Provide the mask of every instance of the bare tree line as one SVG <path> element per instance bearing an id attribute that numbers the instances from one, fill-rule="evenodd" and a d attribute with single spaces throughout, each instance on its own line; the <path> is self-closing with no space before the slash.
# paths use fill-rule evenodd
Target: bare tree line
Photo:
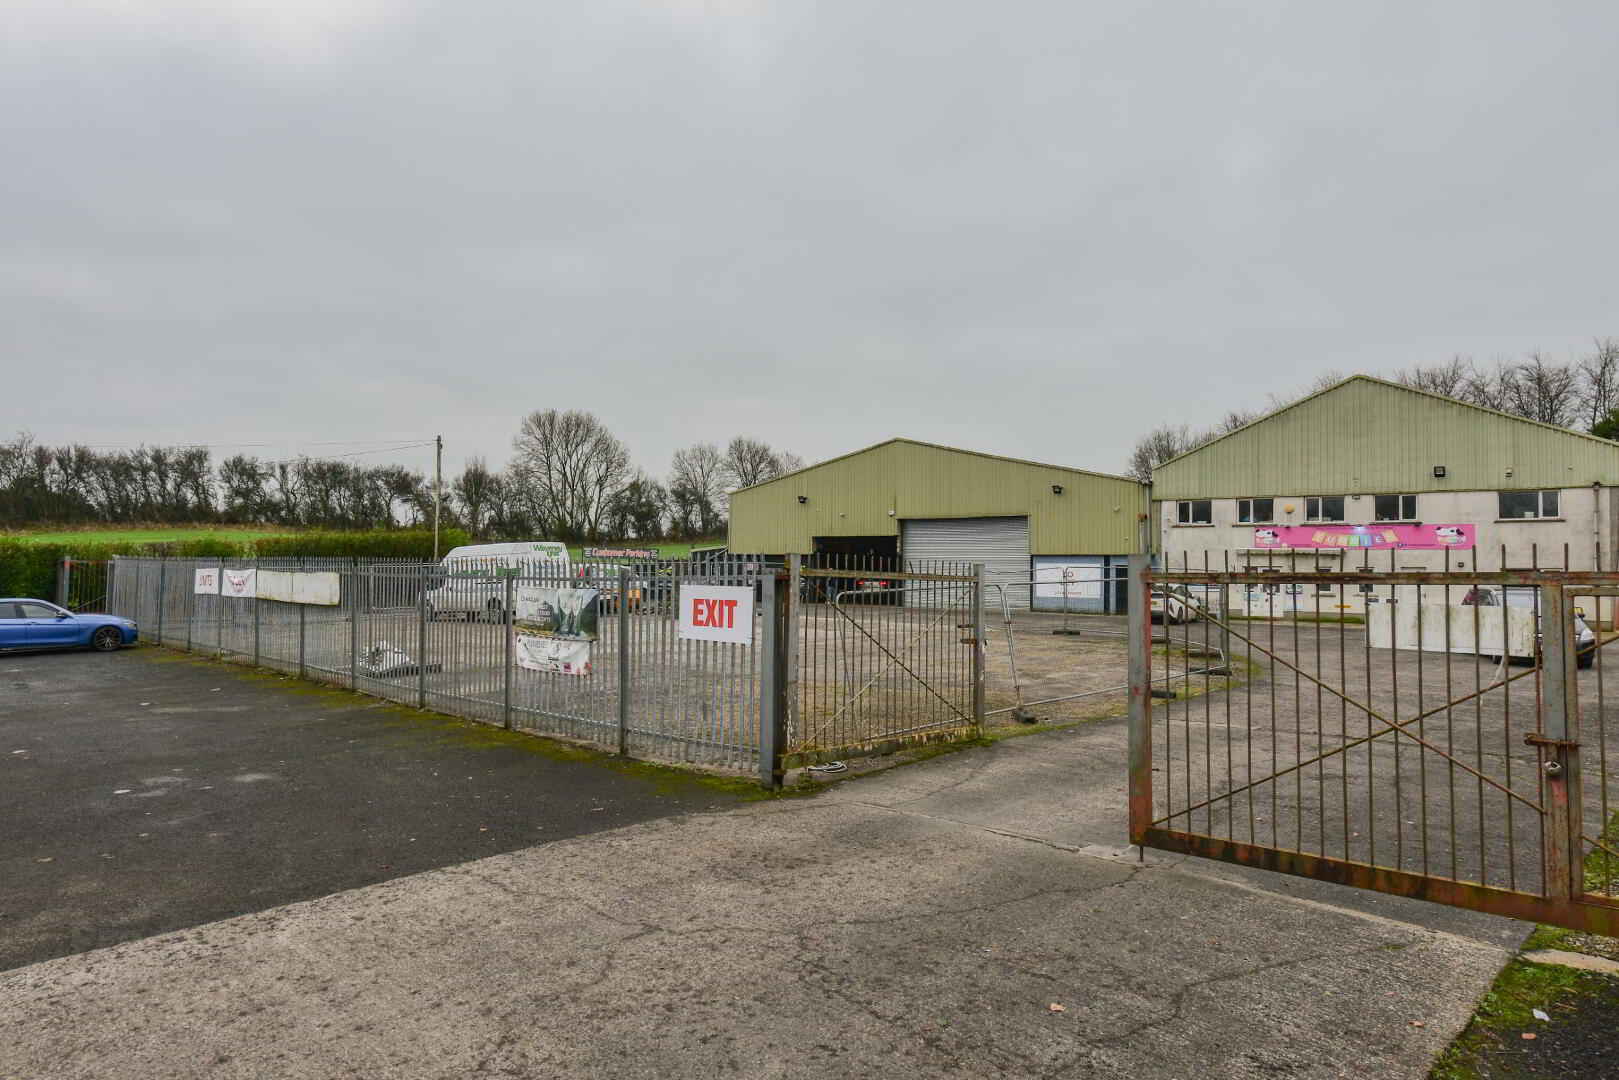
<path id="1" fill-rule="evenodd" d="M 344 529 L 386 528 L 428 524 L 434 504 L 431 481 L 418 471 L 392 464 L 370 465 L 315 457 L 272 462 L 239 453 L 215 463 L 206 447 L 188 446 L 104 450 L 80 445 L 44 446 L 21 434 L 0 444 L 0 529 L 39 525 L 229 523 Z M 446 477 L 443 510 L 447 524 L 460 524 L 478 538 L 590 540 L 714 537 L 724 531 L 729 492 L 799 468 L 800 460 L 757 439 L 739 435 L 723 447 L 702 442 L 675 452 L 664 481 L 634 466 L 626 446 L 594 414 L 573 410 L 544 410 L 526 415 L 513 442 L 514 455 L 506 469 L 493 469 L 481 458 L 470 459 L 458 475 Z"/>
<path id="2" fill-rule="evenodd" d="M 1459 355 L 1439 363 L 1397 370 L 1389 378 L 1393 382 L 1517 416 L 1584 431 L 1611 439 L 1619 439 L 1619 338 L 1595 338 L 1591 351 L 1565 362 L 1555 361 L 1536 349 L 1518 360 L 1499 358 L 1483 363 Z M 1233 410 L 1207 428 L 1169 424 L 1157 426 L 1138 437 L 1127 460 L 1125 474 L 1146 482 L 1156 466 L 1340 381 L 1344 376 L 1330 371 L 1293 395 L 1272 395 L 1266 410 Z"/>

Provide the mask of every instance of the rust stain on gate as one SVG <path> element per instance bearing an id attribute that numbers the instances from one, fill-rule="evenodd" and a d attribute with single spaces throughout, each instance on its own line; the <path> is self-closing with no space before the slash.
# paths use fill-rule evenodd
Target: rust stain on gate
<path id="1" fill-rule="evenodd" d="M 1148 570 L 1138 558 L 1132 574 L 1131 655 L 1130 834 L 1136 844 L 1603 934 L 1619 935 L 1619 797 L 1607 758 L 1610 738 L 1619 754 L 1619 711 L 1608 709 L 1604 659 L 1617 635 L 1600 630 L 1604 601 L 1619 595 L 1619 573 L 1573 571 L 1276 573 Z M 1154 657 L 1217 643 L 1256 662 L 1264 672 L 1243 686 L 1185 696 L 1154 688 Z M 1352 626 L 1342 616 L 1354 598 L 1365 613 L 1365 626 Z M 1152 600 L 1159 598 L 1164 630 L 1155 637 Z M 1584 622 L 1586 601 L 1595 601 L 1595 628 Z M 1233 595 L 1247 617 L 1232 618 Z"/>

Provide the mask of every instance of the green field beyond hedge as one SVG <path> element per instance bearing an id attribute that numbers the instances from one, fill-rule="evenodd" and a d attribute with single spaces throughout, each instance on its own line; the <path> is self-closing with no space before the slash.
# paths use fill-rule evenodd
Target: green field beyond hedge
<path id="1" fill-rule="evenodd" d="M 90 530 L 0 534 L 0 596 L 53 596 L 59 560 L 68 555 L 85 560 L 105 559 L 117 555 L 165 555 L 193 558 L 312 557 L 433 559 L 432 530 L 404 529 L 347 532 L 269 530 L 261 528 L 180 528 Z M 694 543 L 645 543 L 626 541 L 589 545 L 604 548 L 655 548 L 663 558 L 682 558 L 688 556 Z M 455 527 L 441 532 L 440 552 L 469 543 L 466 533 Z M 570 550 L 575 561 L 586 561 L 580 545 Z M 696 541 L 697 546 L 711 545 L 718 541 Z"/>
<path id="2" fill-rule="evenodd" d="M 181 542 L 201 538 L 208 538 L 240 542 L 256 540 L 263 537 L 289 535 L 286 531 L 248 528 L 240 529 L 196 529 L 180 527 L 174 528 L 26 533 L 0 533 L 0 540 L 15 540 L 29 543 L 136 544 Z"/>

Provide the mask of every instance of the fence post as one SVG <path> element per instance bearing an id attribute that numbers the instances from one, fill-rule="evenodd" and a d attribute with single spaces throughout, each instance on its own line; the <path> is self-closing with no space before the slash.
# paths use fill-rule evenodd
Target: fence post
<path id="1" fill-rule="evenodd" d="M 1146 580 L 1148 556 L 1134 553 L 1128 557 L 1128 593 L 1127 604 L 1129 711 L 1129 764 L 1128 789 L 1130 841 L 1143 846 L 1152 810 L 1152 751 L 1150 739 L 1151 679 L 1151 615 L 1149 585 Z"/>
<path id="2" fill-rule="evenodd" d="M 254 562 L 255 588 L 255 594 L 253 598 L 253 662 L 255 667 L 260 666 L 261 658 L 261 602 L 258 596 L 258 585 L 257 581 L 260 561 L 256 556 Z"/>
<path id="3" fill-rule="evenodd" d="M 187 592 L 188 600 L 186 608 L 186 643 L 185 648 L 188 652 L 192 651 L 193 643 L 197 592 L 195 588 L 195 572 L 197 568 L 197 564 L 194 559 L 191 564 L 193 572 L 191 587 Z"/>
<path id="4" fill-rule="evenodd" d="M 166 559 L 158 559 L 159 576 L 157 595 L 156 628 L 156 639 L 158 644 L 164 644 L 164 610 L 166 606 Z M 144 563 L 143 559 L 141 577 L 144 578 Z"/>
<path id="5" fill-rule="evenodd" d="M 417 567 L 418 612 L 417 643 L 417 708 L 426 708 L 427 634 L 426 599 L 427 571 L 425 567 Z"/>
<path id="6" fill-rule="evenodd" d="M 508 575 L 505 579 L 505 608 L 511 614 L 506 621 L 504 647 L 503 674 L 503 727 L 508 730 L 512 729 L 513 714 L 512 707 L 515 659 L 515 610 L 514 601 L 515 579 Z"/>
<path id="7" fill-rule="evenodd" d="M 1560 583 L 1540 586 L 1541 647 L 1543 658 L 1541 731 L 1530 734 L 1537 749 L 1544 785 L 1546 812 L 1543 816 L 1544 890 L 1550 899 L 1565 901 L 1576 899 L 1584 892 L 1578 704 L 1574 627 L 1565 586 Z"/>
<path id="8" fill-rule="evenodd" d="M 306 615 L 307 605 L 297 602 L 298 618 L 298 652 L 297 659 L 299 676 L 304 676 L 306 672 Z"/>
<path id="9" fill-rule="evenodd" d="M 761 671 L 759 764 L 760 784 L 767 789 L 781 787 L 784 776 L 782 761 L 786 746 L 789 674 L 787 662 L 787 637 L 784 613 L 788 608 L 785 599 L 791 574 L 777 572 L 764 579 L 761 600 Z"/>
<path id="10" fill-rule="evenodd" d="M 62 607 L 69 607 L 72 557 L 64 554 L 59 561 L 56 584 L 56 593 L 55 602 Z"/>
<path id="11" fill-rule="evenodd" d="M 617 614 L 617 662 L 619 680 L 617 718 L 617 753 L 621 756 L 629 756 L 630 680 L 629 635 L 630 628 L 629 604 L 630 570 L 622 565 L 618 571 Z"/>
<path id="12" fill-rule="evenodd" d="M 350 628 L 350 678 L 349 682 L 351 690 L 357 689 L 357 678 L 359 635 L 359 608 L 361 597 L 361 591 L 357 586 L 359 572 L 356 559 L 348 574 L 348 586 L 344 593 L 348 601 Z"/>
<path id="13" fill-rule="evenodd" d="M 214 602 L 216 610 L 216 653 L 222 659 L 225 652 L 223 642 L 223 627 L 226 596 L 223 583 L 225 568 L 222 558 L 218 578 L 218 591 Z"/>
<path id="14" fill-rule="evenodd" d="M 985 654 L 987 631 L 985 620 L 985 570 L 983 564 L 973 564 L 971 609 L 973 630 L 972 661 L 972 706 L 975 735 L 981 736 L 985 717 Z M 1008 634 L 1012 633 L 1008 626 Z"/>

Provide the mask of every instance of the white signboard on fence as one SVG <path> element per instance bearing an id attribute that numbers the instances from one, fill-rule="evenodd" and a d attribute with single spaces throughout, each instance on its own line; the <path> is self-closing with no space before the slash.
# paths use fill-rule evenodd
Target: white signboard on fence
<path id="1" fill-rule="evenodd" d="M 590 641 L 525 634 L 516 634 L 514 644 L 514 660 L 517 666 L 528 670 L 552 672 L 570 675 L 587 676 L 591 674 L 591 657 L 592 645 Z"/>
<path id="2" fill-rule="evenodd" d="M 1051 563 L 1039 565 L 1034 568 L 1034 596 L 1041 598 L 1056 599 L 1101 600 L 1105 568 L 1100 565 Z"/>
<path id="3" fill-rule="evenodd" d="M 1367 612 L 1369 643 L 1372 648 L 1390 648 L 1493 656 L 1534 657 L 1537 650 L 1537 617 L 1534 608 L 1422 603 L 1404 600 Z"/>
<path id="4" fill-rule="evenodd" d="M 746 644 L 752 642 L 754 590 L 751 586 L 723 586 L 684 584 L 679 589 L 679 637 L 688 640 L 702 640 Z"/>
<path id="5" fill-rule="evenodd" d="M 340 589 L 340 575 L 336 572 L 260 570 L 256 576 L 256 597 L 263 599 L 313 605 L 334 606 L 339 605 Z"/>
<path id="6" fill-rule="evenodd" d="M 194 574 L 194 594 L 218 594 L 220 590 L 220 568 L 211 568 L 195 569 Z"/>
<path id="7" fill-rule="evenodd" d="M 252 598 L 256 596 L 256 569 L 235 569 L 225 568 L 222 572 L 222 576 L 220 592 L 224 595 L 241 598 Z"/>

